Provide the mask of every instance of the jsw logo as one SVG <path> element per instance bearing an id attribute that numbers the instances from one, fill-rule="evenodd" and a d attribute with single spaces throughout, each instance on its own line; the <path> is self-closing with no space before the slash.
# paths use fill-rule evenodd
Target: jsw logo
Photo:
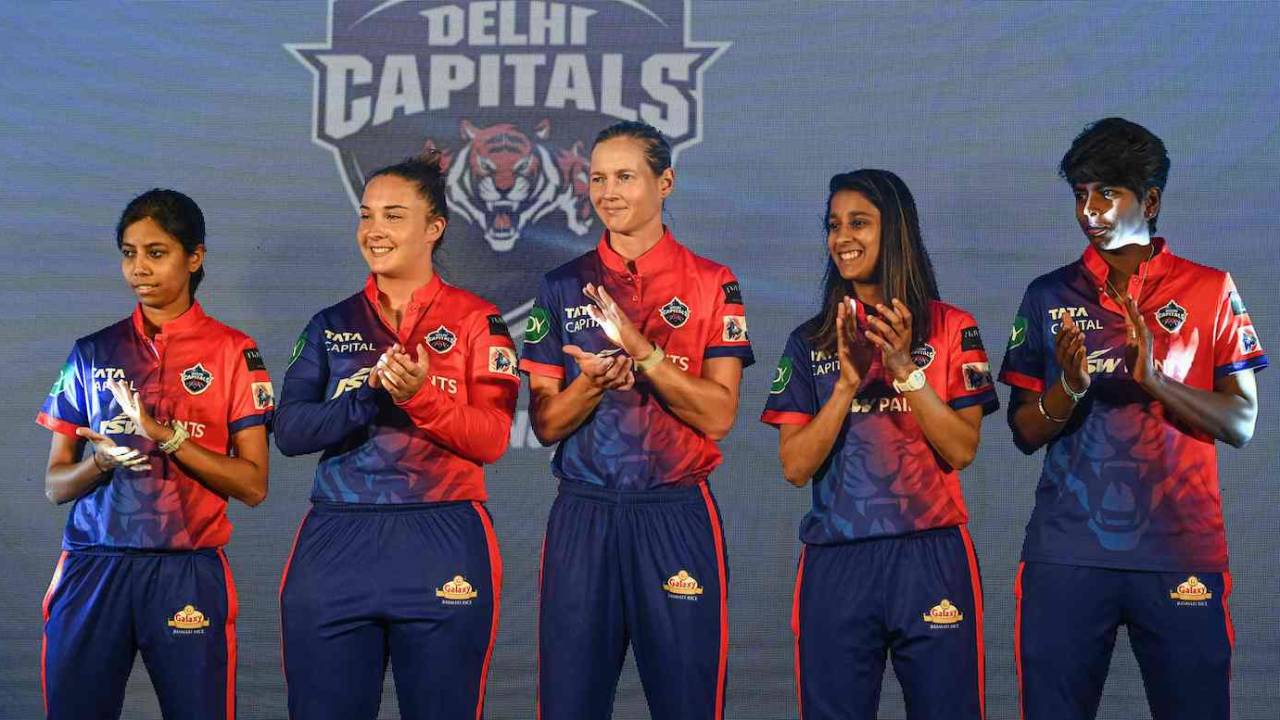
<path id="1" fill-rule="evenodd" d="M 1124 362 L 1124 357 L 1110 358 L 1104 357 L 1112 350 L 1111 346 L 1103 349 L 1097 350 L 1089 353 L 1087 359 L 1087 369 L 1090 374 L 1112 374 L 1123 368 Z"/>
<path id="2" fill-rule="evenodd" d="M 339 381 L 331 398 L 335 399 L 347 392 L 355 390 L 364 385 L 373 368 L 362 368 L 352 375 Z"/>

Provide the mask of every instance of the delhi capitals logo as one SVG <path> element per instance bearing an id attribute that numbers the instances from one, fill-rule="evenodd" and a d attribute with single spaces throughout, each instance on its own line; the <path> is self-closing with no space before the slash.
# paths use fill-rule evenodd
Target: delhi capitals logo
<path id="1" fill-rule="evenodd" d="M 936 354 L 936 349 L 930 344 L 926 343 L 913 349 L 911 355 L 914 364 L 920 369 L 927 369 L 935 358 Z"/>
<path id="2" fill-rule="evenodd" d="M 457 336 L 443 325 L 439 327 L 425 336 L 427 346 L 436 352 L 442 354 L 446 353 L 452 349 L 456 343 Z"/>
<path id="3" fill-rule="evenodd" d="M 1183 325 L 1187 317 L 1187 310 L 1171 299 L 1166 305 L 1156 311 L 1155 317 L 1160 326 L 1170 333 L 1176 333 Z"/>
<path id="4" fill-rule="evenodd" d="M 200 363 L 182 371 L 181 376 L 181 381 L 187 392 L 193 395 L 197 395 L 201 394 L 207 390 L 211 384 L 214 376 Z"/>
<path id="5" fill-rule="evenodd" d="M 658 310 L 663 319 L 673 328 L 680 328 L 688 321 L 690 313 L 690 308 L 677 297 L 673 297 L 670 301 Z"/>
<path id="6" fill-rule="evenodd" d="M 483 295 L 499 305 L 507 322 L 521 322 L 531 308 L 533 291 L 543 273 L 590 249 L 598 228 L 587 193 L 590 144 L 598 131 L 618 120 L 640 120 L 655 126 L 671 140 L 673 156 L 702 140 L 702 75 L 730 43 L 692 40 L 690 0 L 599 0 L 468 2 L 460 0 L 389 0 L 379 3 L 330 0 L 327 41 L 285 45 L 314 74 L 313 141 L 332 152 L 353 206 L 358 205 L 368 172 L 431 148 L 440 150 L 447 180 L 451 224 L 438 254 L 439 263 L 462 287 L 483 288 Z"/>

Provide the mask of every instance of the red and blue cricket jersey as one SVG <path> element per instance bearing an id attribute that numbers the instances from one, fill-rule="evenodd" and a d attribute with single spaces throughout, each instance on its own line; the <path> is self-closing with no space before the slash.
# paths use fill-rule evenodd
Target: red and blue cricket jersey
<path id="1" fill-rule="evenodd" d="M 912 413 L 908 398 L 894 390 L 877 351 L 829 456 L 815 474 L 812 491 L 813 505 L 800 526 L 800 539 L 807 544 L 827 545 L 966 524 L 968 517 L 958 474 L 937 457 Z M 980 405 L 987 415 L 999 407 L 985 350 L 974 318 L 963 310 L 935 300 L 931 304 L 931 331 L 928 340 L 911 351 L 913 360 L 925 373 L 927 382 L 945 403 L 956 409 Z M 791 332 L 780 360 L 761 421 L 771 425 L 806 425 L 830 398 L 840 374 L 840 362 L 835 353 L 815 349 L 812 336 L 818 324 L 814 318 Z M 859 328 L 866 328 L 865 305 L 858 303 Z"/>
<path id="2" fill-rule="evenodd" d="M 1049 443 L 1023 550 L 1023 560 L 1132 570 L 1221 572 L 1228 566 L 1214 439 L 1171 416 L 1133 381 L 1128 366 L 1125 313 L 1104 291 L 1109 265 L 1091 245 L 1079 260 L 1033 280 L 1026 292 L 1014 323 L 1000 374 L 1000 381 L 1036 394 L 1060 377 L 1053 341 L 1066 316 L 1084 331 L 1092 384 L 1081 406 L 1059 436 Z M 1128 287 L 1154 337 L 1153 356 L 1157 368 L 1172 380 L 1210 391 L 1217 379 L 1233 373 L 1264 368 L 1268 363 L 1256 331 L 1229 274 L 1173 255 L 1162 238 L 1155 238 L 1152 258 L 1134 273 Z"/>
<path id="3" fill-rule="evenodd" d="M 278 447 L 288 456 L 324 450 L 316 470 L 312 500 L 371 504 L 487 500 L 483 464 L 495 462 L 506 449 L 519 385 L 514 346 L 497 307 L 478 296 L 444 282 L 438 275 L 414 292 L 398 329 L 383 316 L 375 276 L 369 275 L 364 290 L 316 314 L 297 341 L 284 383 L 274 429 Z M 415 359 L 419 343 L 428 347 L 429 366 L 427 383 L 405 404 L 396 404 L 387 392 L 369 387 L 365 382 L 382 353 L 397 341 Z"/>
<path id="4" fill-rule="evenodd" d="M 110 477 L 76 500 L 66 526 L 63 549 L 126 548 L 177 550 L 220 547 L 228 542 L 233 527 L 226 516 L 227 499 L 187 474 L 180 465 L 143 435 L 122 410 L 106 385 L 111 380 L 123 380 L 133 387 L 157 422 L 176 421 L 186 427 L 192 441 L 215 453 L 229 454 L 231 436 L 245 428 L 268 423 L 274 407 L 272 386 L 260 353 L 252 338 L 207 316 L 197 301 L 188 311 L 166 324 L 150 340 L 145 333 L 140 305 L 130 317 L 77 341 L 35 421 L 68 437 L 84 426 L 150 456 L 148 473 L 116 469 Z"/>
<path id="5" fill-rule="evenodd" d="M 667 229 L 659 242 L 639 258 L 629 261 L 611 248 L 607 231 L 595 249 L 546 274 L 542 282 L 527 324 L 520 370 L 572 382 L 580 372 L 575 360 L 561 350 L 563 345 L 574 344 L 591 353 L 615 348 L 586 310 L 591 303 L 582 290 L 588 282 L 603 286 L 644 335 L 665 350 L 666 360 L 692 376 L 700 376 L 704 360 L 721 357 L 740 358 L 744 368 L 754 363 L 739 283 L 727 267 L 698 256 L 680 245 Z M 591 417 L 558 445 L 552 464 L 556 477 L 617 489 L 644 490 L 668 485 L 685 486 L 704 480 L 723 459 L 714 441 L 674 416 L 641 373 L 632 390 L 607 392 Z"/>

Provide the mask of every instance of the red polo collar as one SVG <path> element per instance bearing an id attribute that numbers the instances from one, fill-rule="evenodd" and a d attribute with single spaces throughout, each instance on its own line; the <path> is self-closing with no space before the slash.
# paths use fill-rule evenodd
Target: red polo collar
<path id="1" fill-rule="evenodd" d="M 440 277 L 439 273 L 433 273 L 432 279 L 427 283 L 414 291 L 410 298 L 410 306 L 427 307 L 433 302 L 444 284 Z M 364 287 L 364 293 L 369 302 L 380 309 L 379 297 L 380 293 L 374 273 L 370 273 Z"/>
<path id="2" fill-rule="evenodd" d="M 597 251 L 606 267 L 621 273 L 632 273 L 644 276 L 654 274 L 670 266 L 683 248 L 674 238 L 669 229 L 664 224 L 664 231 L 660 241 L 635 260 L 629 260 L 615 251 L 610 244 L 610 235 L 606 229 L 597 246 Z"/>
<path id="3" fill-rule="evenodd" d="M 1143 282 L 1152 282 L 1167 272 L 1172 264 L 1174 256 L 1168 248 L 1166 239 L 1156 236 L 1152 241 L 1154 248 L 1151 258 L 1139 265 L 1129 280 L 1129 285 L 1126 291 L 1130 297 L 1139 298 Z M 1084 251 L 1081 262 L 1093 280 L 1095 285 L 1100 288 L 1104 304 L 1109 298 L 1104 289 L 1111 268 L 1101 254 L 1093 245 L 1089 245 Z"/>
<path id="4" fill-rule="evenodd" d="M 161 326 L 157 332 L 155 340 L 159 342 L 163 338 L 185 333 L 195 329 L 208 317 L 198 301 L 193 300 L 192 305 L 183 314 Z M 147 339 L 145 328 L 145 319 L 140 302 L 135 307 L 132 316 L 132 325 L 138 336 Z"/>

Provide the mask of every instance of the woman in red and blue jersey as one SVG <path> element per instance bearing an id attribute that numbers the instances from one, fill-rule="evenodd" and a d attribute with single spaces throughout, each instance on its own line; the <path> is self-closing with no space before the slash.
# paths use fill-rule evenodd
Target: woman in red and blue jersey
<path id="1" fill-rule="evenodd" d="M 323 452 L 315 472 L 312 506 L 299 527 L 280 586 L 284 664 L 291 717 L 369 720 L 377 717 L 386 662 L 391 660 L 402 718 L 480 717 L 498 620 L 502 565 L 486 499 L 484 465 L 497 461 L 507 447 L 519 382 L 514 347 L 495 305 L 441 280 L 431 261 L 449 223 L 440 155 L 434 151 L 373 172 L 362 195 L 356 238 L 371 272 L 362 291 L 315 314 L 296 343 L 284 383 L 276 428 L 277 445 L 286 456 Z"/>
<path id="2" fill-rule="evenodd" d="M 973 316 L 939 300 L 935 276 L 922 239 L 915 202 L 906 184 L 891 171 L 863 169 L 831 178 L 825 219 L 829 254 L 819 314 L 790 333 L 761 420 L 779 428 L 782 472 L 798 488 L 813 480 L 812 508 L 799 527 L 802 549 L 795 587 L 792 622 L 796 640 L 796 683 L 802 719 L 875 718 L 886 655 L 891 655 L 912 719 L 979 719 L 985 717 L 981 583 L 958 473 L 972 462 L 978 449 L 982 417 L 998 408 L 987 357 Z"/>
<path id="3" fill-rule="evenodd" d="M 1232 589 L 1217 463 L 1217 442 L 1243 447 L 1254 435 L 1259 403 L 1255 374 L 1269 365 L 1257 331 L 1230 273 L 1177 256 L 1166 239 L 1155 234 L 1171 163 L 1164 142 L 1147 128 L 1122 118 L 1104 118 L 1081 131 L 1062 158 L 1058 170 L 1072 190 L 1075 218 L 1087 243 L 1080 258 L 1030 282 L 1016 315 L 999 377 L 1012 388 L 1007 418 L 1017 446 L 1027 454 L 1046 449 L 1016 580 L 1015 651 L 1022 715 L 1029 720 L 1092 720 L 1097 714 L 1119 626 L 1124 625 L 1140 670 L 1153 719 L 1225 720 L 1231 716 L 1230 679 L 1235 632 L 1228 603 Z"/>
<path id="4" fill-rule="evenodd" d="M 57 504 L 74 501 L 64 534 L 62 554 L 45 597 L 42 684 L 48 718 L 119 718 L 135 654 L 141 651 L 165 718 L 234 719 L 236 708 L 236 592 L 224 550 L 233 529 L 225 514 L 229 496 L 253 507 L 266 497 L 268 464 L 267 426 L 273 407 L 273 388 L 253 339 L 205 314 L 194 294 L 204 275 L 205 221 L 197 203 L 177 191 L 154 189 L 131 200 L 117 224 L 116 235 L 124 278 L 139 300 L 132 316 L 78 340 L 36 419 L 54 433 L 45 479 L 47 497 Z M 84 458 L 85 441 L 94 451 Z"/>
<path id="5" fill-rule="evenodd" d="M 670 720 L 723 718 L 727 649 L 727 563 L 720 517 L 706 480 L 722 459 L 715 442 L 726 437 L 735 419 L 741 373 L 753 361 L 739 285 L 729 268 L 698 256 L 676 241 L 661 219 L 662 203 L 675 187 L 670 145 L 657 129 L 639 122 L 621 122 L 598 134 L 590 157 L 589 196 L 606 229 L 595 249 L 546 274 L 528 319 L 521 368 L 530 375 L 532 427 L 543 444 L 558 443 L 551 469 L 560 482 L 544 543 L 539 630 L 539 717 L 545 720 L 608 718 L 627 643 L 631 643 L 652 716 Z"/>

